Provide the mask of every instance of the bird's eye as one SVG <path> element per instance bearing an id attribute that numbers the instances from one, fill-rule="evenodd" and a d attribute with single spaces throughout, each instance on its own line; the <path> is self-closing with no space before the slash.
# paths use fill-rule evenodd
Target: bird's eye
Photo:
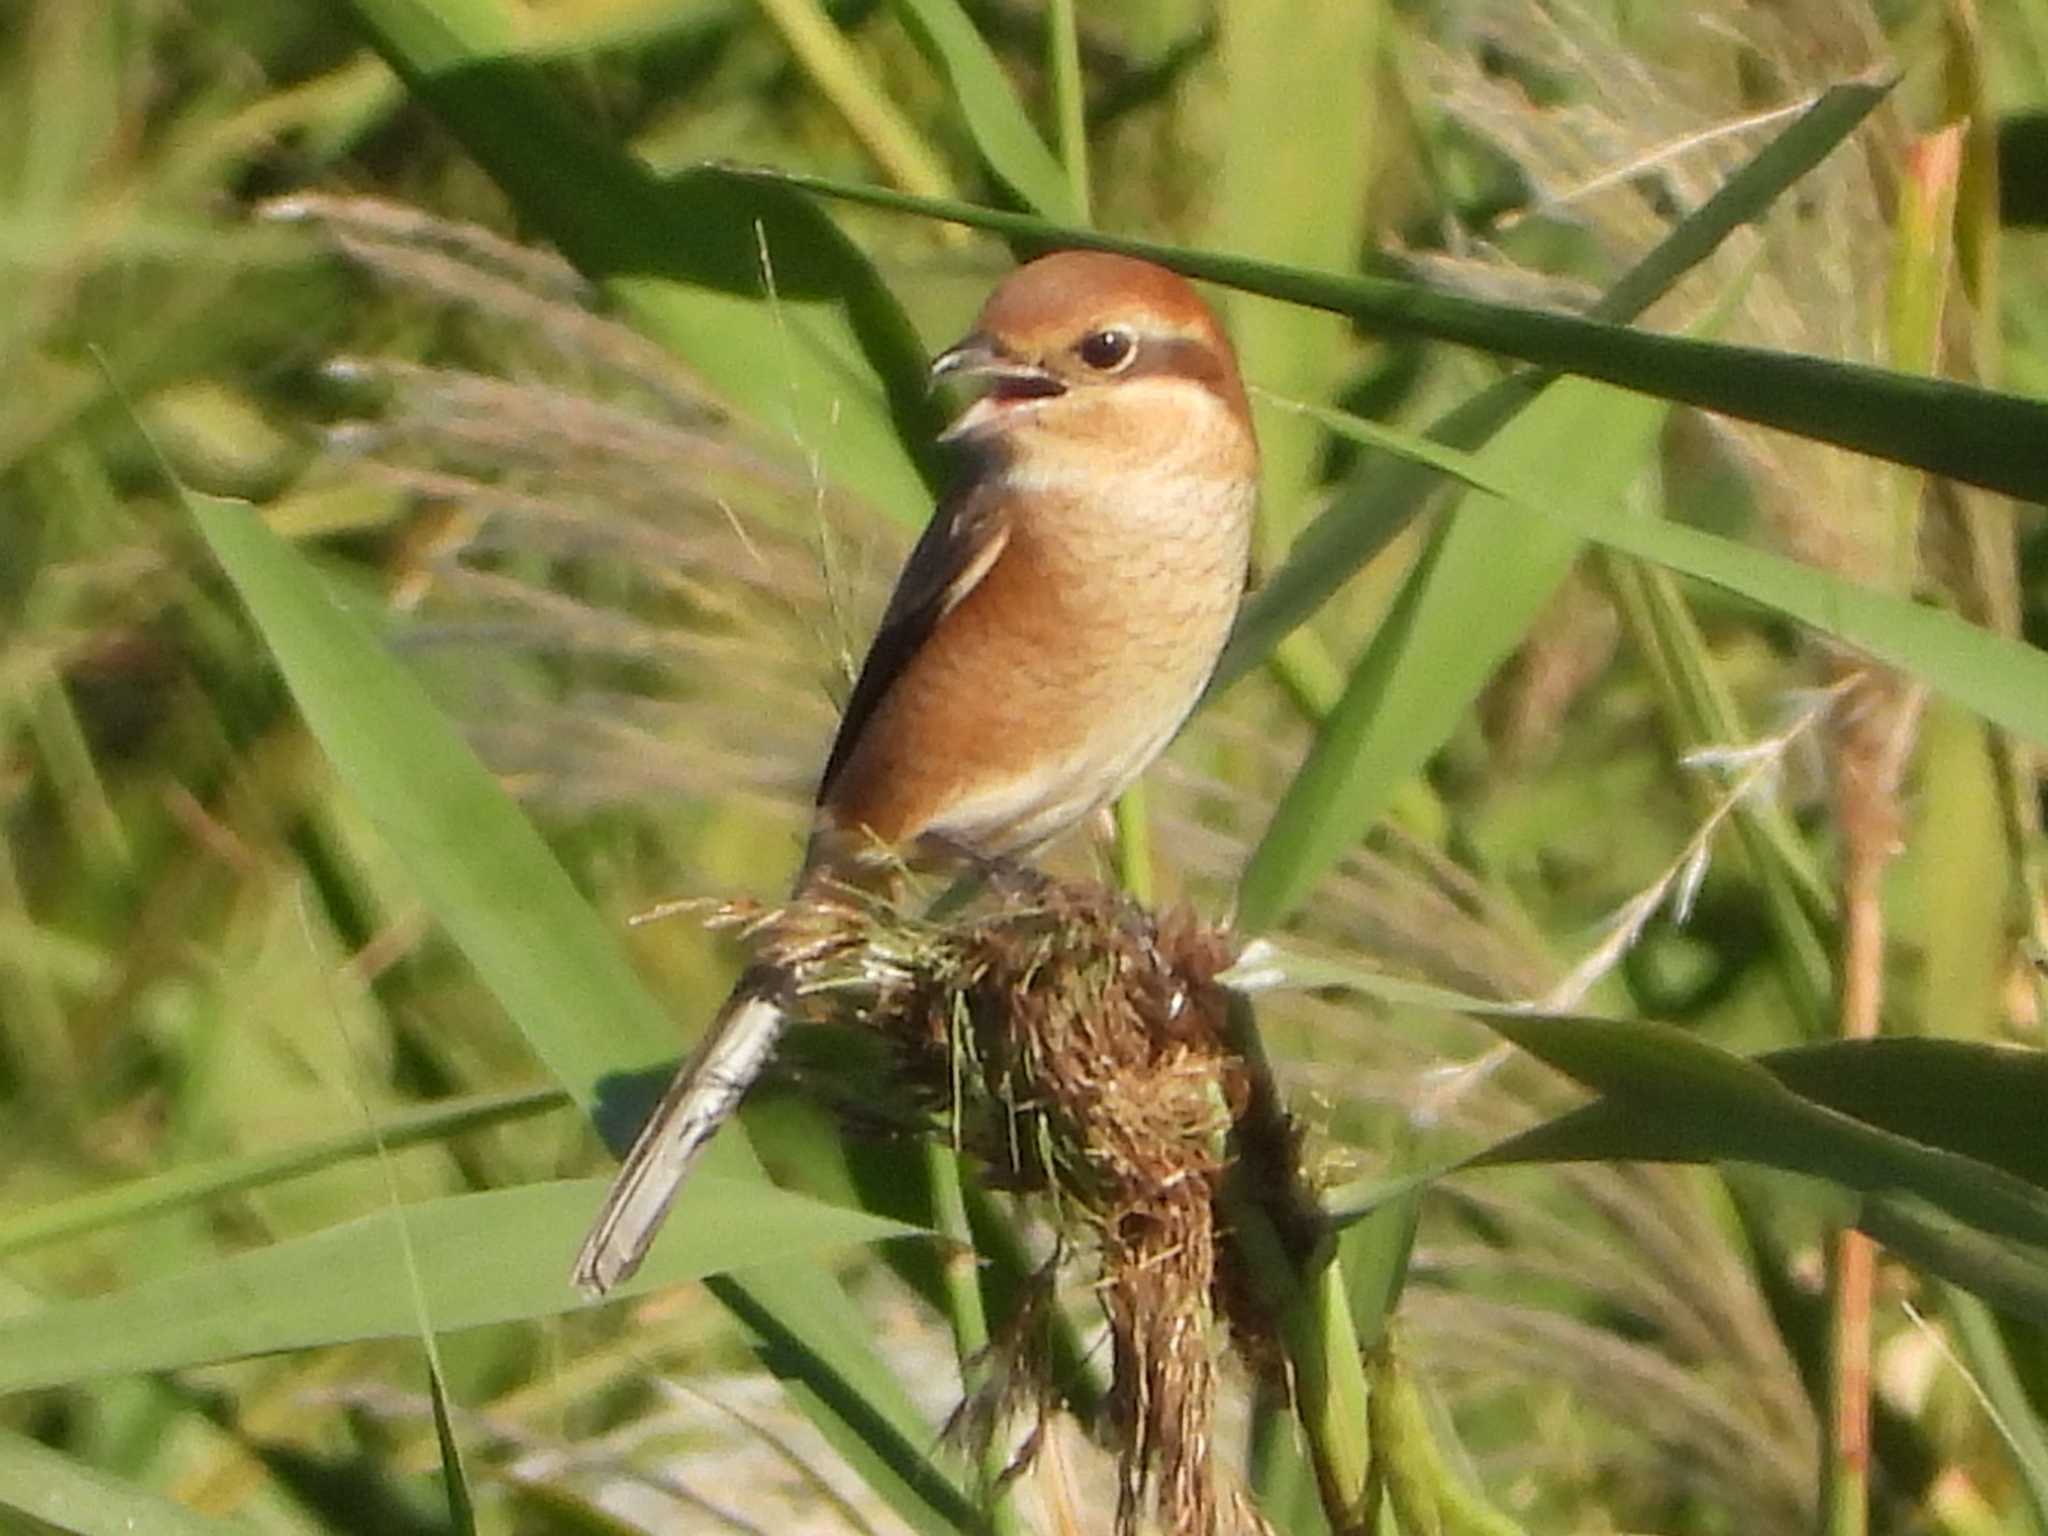
<path id="1" fill-rule="evenodd" d="M 1082 362 L 1092 369 L 1103 372 L 1114 371 L 1126 365 L 1135 356 L 1136 342 L 1130 331 L 1120 328 L 1107 328 L 1088 333 L 1078 344 L 1077 351 Z"/>

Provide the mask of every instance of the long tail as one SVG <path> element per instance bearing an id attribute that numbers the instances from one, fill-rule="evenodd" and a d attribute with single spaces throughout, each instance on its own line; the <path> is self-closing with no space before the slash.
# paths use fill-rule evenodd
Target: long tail
<path id="1" fill-rule="evenodd" d="M 764 1068 L 783 1027 L 786 1017 L 774 976 L 751 970 L 742 980 L 691 1057 L 678 1072 L 632 1146 L 576 1259 L 573 1282 L 589 1295 L 601 1296 L 636 1272 L 699 1154 Z"/>

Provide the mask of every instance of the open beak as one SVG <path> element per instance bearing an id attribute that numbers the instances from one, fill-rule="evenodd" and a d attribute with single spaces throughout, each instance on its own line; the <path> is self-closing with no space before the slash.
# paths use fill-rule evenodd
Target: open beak
<path id="1" fill-rule="evenodd" d="M 930 377 L 934 382 L 951 377 L 990 381 L 995 392 L 1013 397 L 1048 396 L 1064 392 L 1064 385 L 1056 376 L 1041 366 L 1011 357 L 995 342 L 977 331 L 938 355 L 930 365 Z"/>
<path id="2" fill-rule="evenodd" d="M 1066 386 L 1055 374 L 1036 364 L 1010 356 L 992 339 L 977 331 L 941 353 L 931 362 L 930 376 L 934 383 L 953 377 L 987 383 L 988 391 L 971 405 L 940 437 L 941 442 L 959 440 L 998 422 L 1003 412 L 1020 402 L 1064 394 Z"/>

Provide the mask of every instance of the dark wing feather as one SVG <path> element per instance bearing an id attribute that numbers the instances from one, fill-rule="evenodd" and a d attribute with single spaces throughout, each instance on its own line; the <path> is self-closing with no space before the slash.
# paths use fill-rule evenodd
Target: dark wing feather
<path id="1" fill-rule="evenodd" d="M 1010 533 L 1000 497 L 990 492 L 998 477 L 978 473 L 942 501 L 912 551 L 894 589 L 850 695 L 817 791 L 821 804 L 881 700 L 940 621 L 985 576 L 1006 544 Z"/>

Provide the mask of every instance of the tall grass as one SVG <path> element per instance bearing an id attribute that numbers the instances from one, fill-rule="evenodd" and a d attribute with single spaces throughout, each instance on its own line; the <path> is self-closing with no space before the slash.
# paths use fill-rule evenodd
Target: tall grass
<path id="1" fill-rule="evenodd" d="M 2048 6 L 1712 7 L 1314 4 L 1279 32 L 1262 6 L 768 6 L 393 0 L 216 10 L 32 2 L 0 25 L 7 410 L 0 412 L 0 1093 L 5 1093 L 0 1508 L 29 1530 L 1109 1529 L 1100 1322 L 1084 1266 L 1049 1313 L 1047 1368 L 1066 1402 L 1013 1491 L 989 1480 L 1029 1423 L 978 1460 L 940 1430 L 1017 1316 L 1058 1213 L 994 1192 L 948 1148 L 833 1134 L 834 1073 L 803 1058 L 747 1112 L 629 1303 L 578 1311 L 565 1268 L 637 1073 L 670 1059 L 727 979 L 730 946 L 665 901 L 777 896 L 844 676 L 937 478 L 923 343 L 951 335 L 1014 252 L 1061 240 L 1139 240 L 1222 286 L 1268 442 L 1261 577 L 1218 692 L 1122 821 L 1124 856 L 1067 848 L 1067 872 L 1121 871 L 1263 936 L 1237 970 L 1320 1203 L 1297 1231 L 1251 1196 L 1230 1207 L 1271 1351 L 1227 1366 L 1216 1462 L 1281 1531 L 1434 1530 L 2048 1530 L 2048 1161 L 2042 1152 L 2039 555 L 2047 466 L 2040 236 L 1997 224 L 1996 128 L 2048 96 Z"/>

